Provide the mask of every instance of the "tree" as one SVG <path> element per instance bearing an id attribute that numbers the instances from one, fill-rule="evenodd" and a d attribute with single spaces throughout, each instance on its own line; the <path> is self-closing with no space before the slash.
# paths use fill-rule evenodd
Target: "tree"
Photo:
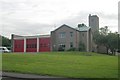
<path id="1" fill-rule="evenodd" d="M 112 54 L 115 54 L 115 52 L 118 48 L 118 43 L 120 40 L 118 38 L 118 33 L 107 32 L 109 31 L 107 26 L 104 27 L 99 29 L 101 30 L 99 32 L 95 32 L 97 33 L 93 35 L 93 39 L 96 44 L 99 45 L 105 46 L 107 48 L 107 52 L 108 54 L 108 50 L 109 48 L 112 52 Z M 120 43 L 119 42 L 119 44 L 120 44 Z"/>
<path id="2" fill-rule="evenodd" d="M 106 26 L 101 28 L 100 27 L 100 31 L 98 37 L 99 35 L 99 40 L 98 40 L 100 44 L 103 44 L 101 45 L 106 46 L 107 49 L 108 47 L 108 43 L 107 45 L 108 40 L 107 36 L 108 34 L 108 30 L 109 32 L 108 26 Z"/>
<path id="3" fill-rule="evenodd" d="M 112 52 L 112 54 L 115 54 L 115 52 L 118 48 L 118 40 L 119 42 L 118 37 L 118 33 L 109 33 L 107 36 L 108 42 L 107 43 L 109 48 Z"/>
<path id="4" fill-rule="evenodd" d="M 101 45 L 105 45 L 106 43 L 106 36 L 102 34 L 101 34 L 98 32 L 97 32 L 93 35 L 93 39 L 96 44 Z"/>
<path id="5" fill-rule="evenodd" d="M 1 37 L 2 39 L 2 46 L 9 47 L 11 47 L 11 40 L 8 38 L 3 36 Z"/>
<path id="6" fill-rule="evenodd" d="M 108 26 L 107 26 L 100 28 L 100 34 L 105 36 L 108 35 L 108 30 L 109 32 Z"/>
<path id="7" fill-rule="evenodd" d="M 118 34 L 118 52 L 120 52 L 120 34 Z"/>

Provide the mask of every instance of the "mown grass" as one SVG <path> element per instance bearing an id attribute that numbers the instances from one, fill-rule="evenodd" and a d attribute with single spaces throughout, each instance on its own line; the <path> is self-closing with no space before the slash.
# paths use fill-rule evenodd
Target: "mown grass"
<path id="1" fill-rule="evenodd" d="M 2 53 L 0 53 L 0 71 L 2 71 Z"/>
<path id="2" fill-rule="evenodd" d="M 2 68 L 3 66 L 3 71 L 17 72 L 22 73 L 27 73 L 36 74 L 45 75 L 58 76 L 62 77 L 77 78 L 117 78 L 118 76 L 118 57 L 116 56 L 111 56 L 99 54 L 93 53 L 75 52 L 51 52 L 49 53 L 23 53 L 25 54 L 21 53 L 22 54 L 17 53 L 11 54 L 13 53 L 8 54 L 4 54 L 2 55 L 3 63 Z"/>

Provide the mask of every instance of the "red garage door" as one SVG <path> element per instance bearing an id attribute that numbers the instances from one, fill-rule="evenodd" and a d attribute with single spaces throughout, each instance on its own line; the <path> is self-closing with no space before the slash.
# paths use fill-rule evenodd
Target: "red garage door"
<path id="1" fill-rule="evenodd" d="M 14 50 L 12 51 L 17 52 L 24 52 L 24 40 L 16 40 L 18 39 L 14 40 Z"/>
<path id="2" fill-rule="evenodd" d="M 49 52 L 50 50 L 50 38 L 40 38 L 39 41 L 39 52 Z"/>
<path id="3" fill-rule="evenodd" d="M 37 52 L 37 38 L 32 38 L 34 39 L 26 39 L 26 52 Z"/>

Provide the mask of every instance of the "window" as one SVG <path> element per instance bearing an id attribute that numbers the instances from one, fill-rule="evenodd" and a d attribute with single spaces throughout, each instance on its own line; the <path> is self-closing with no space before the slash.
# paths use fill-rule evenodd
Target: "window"
<path id="1" fill-rule="evenodd" d="M 65 44 L 60 44 L 60 47 L 65 48 Z"/>
<path id="2" fill-rule="evenodd" d="M 70 32 L 70 36 L 73 37 L 73 32 Z"/>
<path id="3" fill-rule="evenodd" d="M 42 44 L 41 42 L 40 47 L 47 47 L 47 44 L 43 43 Z"/>
<path id="4" fill-rule="evenodd" d="M 5 50 L 3 47 L 2 50 Z"/>
<path id="5" fill-rule="evenodd" d="M 27 46 L 25 47 L 30 48 L 29 46 L 31 45 L 27 44 Z"/>
<path id="6" fill-rule="evenodd" d="M 27 43 L 26 48 L 28 48 L 28 44 Z"/>
<path id="7" fill-rule="evenodd" d="M 27 46 L 25 47 L 30 48 L 37 48 L 37 44 L 27 44 Z"/>
<path id="8" fill-rule="evenodd" d="M 73 48 L 73 42 L 70 42 L 70 48 Z"/>
<path id="9" fill-rule="evenodd" d="M 35 45 L 35 48 L 37 48 L 37 44 L 33 44 Z"/>
<path id="10" fill-rule="evenodd" d="M 40 44 L 40 47 L 43 47 L 43 44 Z"/>
<path id="11" fill-rule="evenodd" d="M 15 45 L 15 48 L 21 48 L 21 46 L 22 45 L 19 44 Z"/>
<path id="12" fill-rule="evenodd" d="M 35 45 L 33 44 L 32 43 L 31 48 L 35 48 Z"/>
<path id="13" fill-rule="evenodd" d="M 18 45 L 20 49 L 21 47 L 20 43 L 19 45 Z"/>
<path id="14" fill-rule="evenodd" d="M 44 46 L 45 47 L 47 47 L 45 43 Z"/>
<path id="15" fill-rule="evenodd" d="M 65 44 L 59 44 L 58 51 L 64 51 L 65 49 Z"/>
<path id="16" fill-rule="evenodd" d="M 17 45 L 15 45 L 15 48 L 17 48 Z"/>
<path id="17" fill-rule="evenodd" d="M 84 33 L 82 35 L 84 38 Z"/>
<path id="18" fill-rule="evenodd" d="M 65 32 L 60 32 L 59 38 L 60 37 L 61 38 L 65 38 Z"/>

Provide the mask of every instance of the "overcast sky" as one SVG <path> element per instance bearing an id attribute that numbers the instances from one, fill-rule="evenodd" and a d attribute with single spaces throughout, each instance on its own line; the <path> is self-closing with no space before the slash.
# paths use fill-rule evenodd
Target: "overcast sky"
<path id="1" fill-rule="evenodd" d="M 10 35 L 14 33 L 14 34 L 23 35 L 35 35 L 46 34 L 50 34 L 50 30 L 51 31 L 60 26 L 63 24 L 66 24 L 70 26 L 76 28 L 78 23 L 86 23 L 84 24 L 88 25 L 88 18 L 89 14 L 94 14 L 99 16 L 100 26 L 100 27 L 107 26 L 108 26 L 110 30 L 114 31 L 118 31 L 118 1 L 120 0 L 0 0 L 0 28 L 1 26 L 0 34 L 9 38 L 10 38 Z"/>

